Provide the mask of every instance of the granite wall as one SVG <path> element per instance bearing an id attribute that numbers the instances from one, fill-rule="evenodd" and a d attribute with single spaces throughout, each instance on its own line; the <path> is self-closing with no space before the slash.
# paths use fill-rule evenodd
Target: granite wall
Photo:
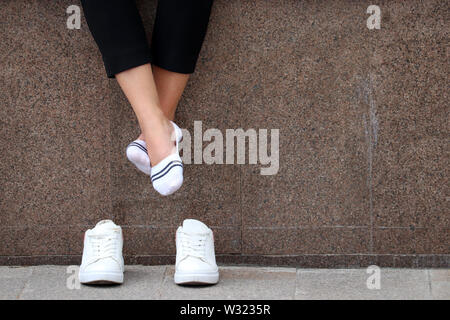
<path id="1" fill-rule="evenodd" d="M 214 229 L 218 262 L 316 267 L 349 267 L 370 265 L 405 267 L 449 267 L 449 136 L 448 79 L 449 1 L 436 0 L 388 1 L 262 1 L 215 0 L 208 32 L 196 73 L 192 77 L 177 111 L 177 122 L 193 134 L 194 121 L 202 121 L 203 129 L 279 129 L 279 169 L 277 175 L 260 175 L 261 164 L 191 164 L 185 166 L 185 183 L 180 191 L 168 198 L 158 197 L 147 177 L 140 173 L 125 159 L 124 148 L 138 133 L 137 121 L 116 82 L 105 77 L 102 61 L 82 16 L 80 29 L 67 29 L 68 5 L 80 5 L 78 0 L 50 1 L 1 0 L 0 13 L 1 36 L 0 119 L 0 264 L 80 263 L 83 231 L 102 219 L 110 218 L 123 227 L 125 239 L 124 252 L 128 263 L 160 264 L 174 262 L 174 232 L 185 217 L 198 218 Z M 139 7 L 150 36 L 156 1 L 141 1 Z M 381 8 L 381 28 L 370 30 L 365 23 L 370 15 L 365 11 L 373 3 Z"/>

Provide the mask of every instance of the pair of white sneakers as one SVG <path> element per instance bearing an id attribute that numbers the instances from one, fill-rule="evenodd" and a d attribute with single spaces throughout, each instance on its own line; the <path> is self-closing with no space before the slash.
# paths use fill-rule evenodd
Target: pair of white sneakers
<path id="1" fill-rule="evenodd" d="M 176 262 L 174 280 L 176 284 L 216 284 L 219 280 L 219 273 L 215 258 L 213 231 L 201 222 L 193 219 L 186 219 L 176 232 Z M 122 253 L 123 243 L 122 229 L 110 220 L 102 220 L 92 229 L 87 230 L 85 234 L 82 261 L 79 272 L 79 279 L 81 283 L 86 284 L 113 283 L 123 284 L 124 276 L 124 262 Z"/>

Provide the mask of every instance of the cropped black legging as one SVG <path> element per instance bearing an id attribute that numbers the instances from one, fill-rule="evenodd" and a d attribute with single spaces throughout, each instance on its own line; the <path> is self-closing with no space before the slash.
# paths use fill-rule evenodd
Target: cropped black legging
<path id="1" fill-rule="evenodd" d="M 142 65 L 150 63 L 170 71 L 187 74 L 193 73 L 206 32 L 213 0 L 158 0 L 151 45 L 148 44 L 143 24 L 134 0 L 82 0 L 83 9 L 90 30 L 101 52 L 108 77 L 113 78 L 118 73 Z"/>

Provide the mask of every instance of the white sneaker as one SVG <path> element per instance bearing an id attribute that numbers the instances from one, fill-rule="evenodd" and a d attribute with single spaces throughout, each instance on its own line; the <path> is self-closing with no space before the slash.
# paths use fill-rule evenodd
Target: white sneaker
<path id="1" fill-rule="evenodd" d="M 92 229 L 85 231 L 83 255 L 79 273 L 80 283 L 123 283 L 124 262 L 122 254 L 123 240 L 121 227 L 116 225 L 110 220 L 102 220 Z"/>
<path id="2" fill-rule="evenodd" d="M 182 131 L 175 123 L 171 121 L 172 126 L 173 125 L 174 129 L 175 152 L 171 154 L 162 160 L 156 165 L 151 167 L 151 179 L 154 189 L 162 195 L 165 196 L 172 194 L 180 188 L 183 182 L 183 166 L 182 161 L 179 155 L 179 143 L 182 138 Z"/>
<path id="3" fill-rule="evenodd" d="M 150 175 L 151 170 L 150 161 L 147 150 L 145 141 L 137 139 L 132 142 L 128 145 L 126 149 L 126 153 L 128 160 L 134 164 L 138 170 L 142 172 L 147 175 Z"/>
<path id="4" fill-rule="evenodd" d="M 174 280 L 176 284 L 216 284 L 219 280 L 219 273 L 215 258 L 213 231 L 200 221 L 192 219 L 186 219 L 176 232 L 176 251 L 177 249 Z"/>

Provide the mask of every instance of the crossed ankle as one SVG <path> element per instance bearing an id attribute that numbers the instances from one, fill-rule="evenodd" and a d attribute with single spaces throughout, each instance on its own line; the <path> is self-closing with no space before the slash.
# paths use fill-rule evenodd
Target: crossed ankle
<path id="1" fill-rule="evenodd" d="M 175 147 L 174 129 L 170 122 L 168 122 L 169 128 L 165 124 L 161 127 L 154 127 L 152 131 L 145 133 L 145 140 L 148 146 L 149 152 L 149 156 L 151 160 L 151 165 L 154 166 L 161 162 L 165 158 L 175 152 L 176 152 Z"/>

